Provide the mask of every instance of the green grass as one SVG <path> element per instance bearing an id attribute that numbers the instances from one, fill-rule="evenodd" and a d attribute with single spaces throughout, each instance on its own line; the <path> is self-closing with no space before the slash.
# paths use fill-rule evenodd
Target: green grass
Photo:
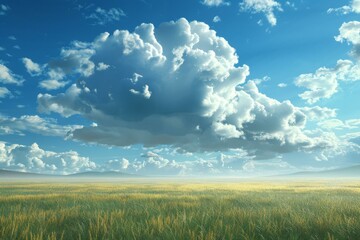
<path id="1" fill-rule="evenodd" d="M 38 184 L 0 183 L 0 239 L 170 239 L 352 239 L 360 239 L 360 183 L 338 183 L 333 185 L 326 183 L 274 183 L 270 184 L 260 183 L 181 183 L 162 184 L 158 183 L 123 183 L 79 184 Z"/>

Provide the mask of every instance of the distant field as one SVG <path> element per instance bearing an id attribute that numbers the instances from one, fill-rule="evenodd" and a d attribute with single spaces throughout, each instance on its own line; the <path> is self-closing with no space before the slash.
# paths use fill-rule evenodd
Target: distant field
<path id="1" fill-rule="evenodd" d="M 343 182 L 339 183 L 328 183 L 324 182 L 256 183 L 243 182 L 237 183 L 161 183 L 157 182 L 143 183 L 96 183 L 64 184 L 56 183 L 46 184 L 0 183 L 0 239 L 171 239 L 352 239 L 360 239 L 360 183 Z"/>

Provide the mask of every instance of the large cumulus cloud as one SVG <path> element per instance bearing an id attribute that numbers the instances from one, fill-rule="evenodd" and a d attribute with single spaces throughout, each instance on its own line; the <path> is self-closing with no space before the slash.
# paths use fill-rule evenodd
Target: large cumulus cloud
<path id="1" fill-rule="evenodd" d="M 156 28 L 151 24 L 141 24 L 132 32 L 117 29 L 113 34 L 103 33 L 90 43 L 82 43 L 76 42 L 70 47 L 62 50 L 60 59 L 51 63 L 51 68 L 61 74 L 79 74 L 79 81 L 71 86 L 63 93 L 56 95 L 38 94 L 39 111 L 47 113 L 56 112 L 66 117 L 78 114 L 96 123 L 92 126 L 74 130 L 70 136 L 83 141 L 122 146 L 137 144 L 152 146 L 163 144 L 174 146 L 186 151 L 210 151 L 242 148 L 261 158 L 273 157 L 274 154 L 302 149 L 310 149 L 328 145 L 320 139 L 309 138 L 302 130 L 305 126 L 306 118 L 302 111 L 295 107 L 288 101 L 280 102 L 260 93 L 255 83 L 251 81 L 246 82 L 246 78 L 249 74 L 249 66 L 239 66 L 237 53 L 224 38 L 220 37 L 204 23 L 195 21 L 189 22 L 184 18 L 177 21 L 164 23 Z"/>

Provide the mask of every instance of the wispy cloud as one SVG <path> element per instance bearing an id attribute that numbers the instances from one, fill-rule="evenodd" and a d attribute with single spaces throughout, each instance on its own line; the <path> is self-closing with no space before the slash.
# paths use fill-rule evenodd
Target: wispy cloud
<path id="1" fill-rule="evenodd" d="M 70 82 L 68 81 L 62 81 L 55 79 L 50 79 L 48 80 L 44 80 L 39 83 L 39 87 L 43 88 L 47 90 L 56 90 L 64 87 Z"/>
<path id="2" fill-rule="evenodd" d="M 360 13 L 360 0 L 352 0 L 350 4 L 351 5 L 345 5 L 341 7 L 337 8 L 331 8 L 327 10 L 327 13 L 337 13 L 347 15 L 345 14 L 354 13 Z"/>
<path id="3" fill-rule="evenodd" d="M 12 96 L 11 92 L 5 87 L 0 87 L 0 98 L 5 98 L 11 96 Z"/>
<path id="4" fill-rule="evenodd" d="M 8 134 L 24 135 L 27 133 L 34 133 L 46 136 L 57 136 L 65 138 L 68 133 L 72 130 L 83 127 L 79 125 L 64 125 L 64 126 L 57 124 L 56 120 L 52 118 L 42 118 L 37 115 L 23 115 L 18 118 L 14 117 L 8 117 L 0 115 L 0 135 L 10 135 Z"/>
<path id="5" fill-rule="evenodd" d="M 4 65 L 0 63 L 0 83 L 9 84 L 14 84 L 19 86 L 22 85 L 23 81 L 24 81 L 22 77 L 13 73 L 9 68 Z"/>
<path id="6" fill-rule="evenodd" d="M 23 58 L 22 57 L 22 61 L 27 71 L 30 75 L 35 76 L 40 75 L 42 71 L 42 67 L 38 64 L 34 62 L 29 58 L 25 58 L 27 57 Z"/>
<path id="7" fill-rule="evenodd" d="M 271 26 L 275 26 L 277 24 L 277 20 L 275 15 L 274 12 L 277 11 L 283 11 L 280 3 L 276 1 L 272 0 L 244 0 L 239 4 L 240 8 L 240 11 L 244 12 L 257 13 L 261 13 L 265 14 L 267 20 Z"/>
<path id="8" fill-rule="evenodd" d="M 7 13 L 10 9 L 10 7 L 9 6 L 4 4 L 0 4 L 0 16 L 4 15 L 8 14 Z"/>
<path id="9" fill-rule="evenodd" d="M 213 19 L 213 22 L 216 23 L 221 21 L 221 18 L 219 16 L 215 16 Z"/>
<path id="10" fill-rule="evenodd" d="M 116 21 L 119 21 L 121 17 L 122 17 L 126 16 L 125 12 L 121 9 L 119 8 L 115 8 L 105 9 L 98 7 L 94 12 L 87 16 L 85 17 L 88 19 L 89 19 L 93 20 L 93 24 L 98 25 L 102 25 Z"/>
<path id="11" fill-rule="evenodd" d="M 231 5 L 229 4 L 231 3 L 223 0 L 203 0 L 202 3 L 203 4 L 207 6 L 219 6 L 223 5 L 227 6 Z"/>

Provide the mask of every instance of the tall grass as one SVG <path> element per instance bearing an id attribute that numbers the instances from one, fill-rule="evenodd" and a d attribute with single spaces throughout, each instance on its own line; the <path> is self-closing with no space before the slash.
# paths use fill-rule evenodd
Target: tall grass
<path id="1" fill-rule="evenodd" d="M 0 184 L 0 239 L 360 239 L 360 184 L 344 184 L 330 185 L 323 183 L 285 184 L 281 183 L 273 184 L 252 183 L 182 184 L 143 184 L 139 183 L 129 184 L 120 183 L 98 184 L 10 184 Z"/>

